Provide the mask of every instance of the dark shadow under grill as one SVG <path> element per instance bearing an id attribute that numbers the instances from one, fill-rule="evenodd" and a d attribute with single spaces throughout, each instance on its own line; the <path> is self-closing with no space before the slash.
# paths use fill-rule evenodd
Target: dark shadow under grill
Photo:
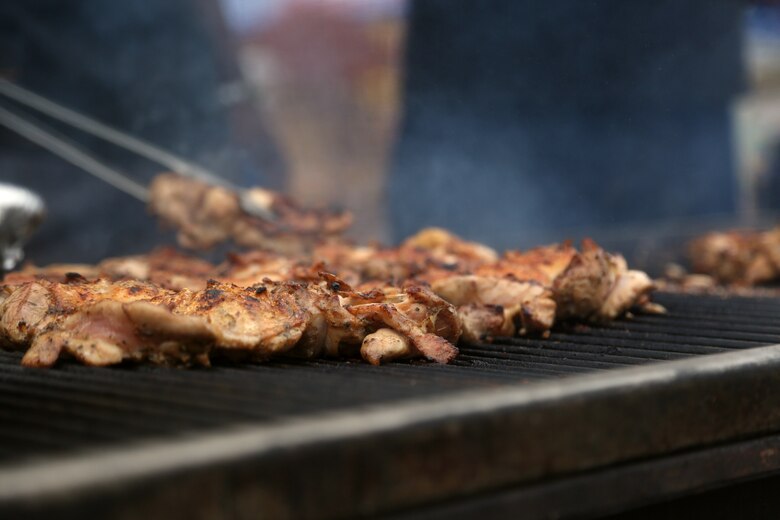
<path id="1" fill-rule="evenodd" d="M 453 365 L 444 366 L 418 362 L 373 367 L 357 361 L 323 360 L 307 362 L 288 360 L 259 365 L 226 366 L 188 370 L 141 366 L 104 369 L 64 363 L 52 370 L 32 370 L 19 367 L 20 354 L 0 351 L 0 462 L 6 463 L 164 436 L 206 431 L 234 424 L 266 422 L 297 416 L 425 397 L 457 391 L 489 387 L 710 354 L 780 343 L 780 299 L 695 296 L 660 294 L 654 299 L 668 308 L 668 315 L 640 315 L 604 326 L 576 326 L 554 332 L 549 339 L 513 338 L 490 344 L 466 345 Z"/>

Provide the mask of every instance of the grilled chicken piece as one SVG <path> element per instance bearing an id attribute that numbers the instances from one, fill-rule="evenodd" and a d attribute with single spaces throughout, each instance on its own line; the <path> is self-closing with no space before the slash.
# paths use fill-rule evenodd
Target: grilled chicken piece
<path id="1" fill-rule="evenodd" d="M 459 275 L 441 279 L 432 284 L 432 288 L 435 293 L 458 308 L 459 312 L 466 314 L 467 318 L 463 320 L 464 332 L 467 337 L 481 339 L 492 336 L 511 336 L 516 333 L 539 332 L 547 331 L 552 327 L 556 312 L 556 305 L 550 290 L 535 282 L 521 282 L 508 277 L 495 277 L 472 275 Z M 497 311 L 493 309 L 500 309 L 503 317 L 500 323 L 492 315 Z M 476 318 L 482 318 L 491 317 L 482 321 Z"/>
<path id="2" fill-rule="evenodd" d="M 164 299 L 151 302 L 167 306 L 176 314 L 204 317 L 212 330 L 217 346 L 223 354 L 233 350 L 250 351 L 254 359 L 265 359 L 290 349 L 299 341 L 307 325 L 307 312 L 283 284 L 244 288 L 230 284 L 210 281 L 204 291 L 180 291 Z"/>
<path id="3" fill-rule="evenodd" d="M 524 252 L 516 251 L 508 251 L 496 262 L 482 265 L 475 270 L 476 274 L 486 276 L 501 276 L 523 281 L 532 281 L 551 288 L 558 277 L 563 274 L 579 254 L 576 248 L 569 242 L 561 244 L 539 247 Z"/>
<path id="4" fill-rule="evenodd" d="M 418 254 L 418 258 L 401 258 L 398 249 L 381 248 L 374 246 L 356 246 L 343 242 L 330 241 L 316 246 L 312 255 L 312 261 L 324 263 L 330 272 L 335 272 L 342 278 L 347 279 L 351 278 L 353 283 L 371 280 L 388 281 L 402 281 L 409 278 L 412 274 L 421 271 L 427 264 L 428 256 L 423 253 Z"/>
<path id="5" fill-rule="evenodd" d="M 80 280 L 62 284 L 42 280 L 4 288 L 0 305 L 0 336 L 5 344 L 19 347 L 30 346 L 23 359 L 24 366 L 46 367 L 53 365 L 62 353 L 66 352 L 85 364 L 100 366 L 119 363 L 125 360 L 208 365 L 211 353 L 239 359 L 262 360 L 285 353 L 310 357 L 322 355 L 338 356 L 357 354 L 366 336 L 382 328 L 391 328 L 409 340 L 415 349 L 405 355 L 422 355 L 439 362 L 449 362 L 458 351 L 450 342 L 458 342 L 460 326 L 453 308 L 422 287 L 389 288 L 366 295 L 357 293 L 331 275 L 326 275 L 328 283 L 270 282 L 252 288 L 212 281 L 201 291 L 163 289 L 153 284 L 134 281 L 109 282 Z M 392 353 L 383 354 L 379 344 L 376 359 L 389 360 L 396 356 Z"/>
<path id="6" fill-rule="evenodd" d="M 333 271 L 344 277 L 357 276 L 363 281 L 391 281 L 397 285 L 410 278 L 430 278 L 434 270 L 445 275 L 467 272 L 486 262 L 494 262 L 497 258 L 496 252 L 483 245 L 466 241 L 444 230 L 437 228 L 428 228 L 409 238 L 396 248 L 385 248 L 374 246 L 355 246 L 342 242 L 333 241 L 318 245 L 314 250 L 312 257 L 315 262 L 322 261 Z"/>
<path id="7" fill-rule="evenodd" d="M 709 233 L 689 243 L 689 253 L 694 272 L 712 276 L 721 283 L 748 286 L 771 282 L 780 278 L 780 227 L 764 232 L 734 231 Z"/>
<path id="8" fill-rule="evenodd" d="M 572 319 L 587 321 L 601 321 L 615 318 L 635 305 L 643 305 L 648 301 L 647 295 L 653 288 L 653 283 L 645 273 L 628 269 L 624 257 L 606 252 L 591 240 L 584 240 L 581 252 L 569 244 L 536 248 L 525 253 L 509 252 L 495 265 L 487 264 L 476 270 L 479 275 L 510 276 L 521 281 L 534 281 L 552 289 L 552 296 L 557 305 L 556 317 L 561 320 Z"/>
<path id="9" fill-rule="evenodd" d="M 203 318 L 177 315 L 166 308 L 143 301 L 125 303 L 113 300 L 103 300 L 96 303 L 82 307 L 33 339 L 30 347 L 22 359 L 22 365 L 30 367 L 48 367 L 54 365 L 63 351 L 68 353 L 84 364 L 95 366 L 105 366 L 119 363 L 127 359 L 139 361 L 145 359 L 158 363 L 172 362 L 208 364 L 208 353 L 214 339 Z"/>
<path id="10" fill-rule="evenodd" d="M 475 270 L 475 274 L 489 276 L 510 276 L 517 280 L 534 281 L 545 286 L 551 287 L 556 278 L 562 274 L 569 266 L 578 253 L 577 249 L 568 242 L 562 244 L 539 247 L 524 252 L 516 251 L 508 251 L 496 262 L 482 265 Z"/>
<path id="11" fill-rule="evenodd" d="M 505 310 L 502 306 L 485 304 L 465 304 L 457 307 L 458 315 L 461 321 L 463 333 L 462 338 L 468 343 L 476 343 L 498 337 L 509 337 L 514 334 L 516 327 L 513 320 L 507 319 Z"/>
<path id="12" fill-rule="evenodd" d="M 662 314 L 666 312 L 664 307 L 650 301 L 649 294 L 656 286 L 647 274 L 641 271 L 628 269 L 625 258 L 620 255 L 609 255 L 610 268 L 614 275 L 614 281 L 606 298 L 602 303 L 595 315 L 596 321 L 603 321 L 612 320 L 622 315 L 634 307 L 639 308 L 642 312 L 650 314 Z"/>
<path id="13" fill-rule="evenodd" d="M 301 340 L 290 354 L 308 358 L 323 356 L 336 357 L 352 356 L 356 355 L 365 336 L 374 329 L 367 323 L 350 313 L 336 291 L 327 284 L 286 283 L 285 286 L 307 312 L 307 327 Z"/>
<path id="14" fill-rule="evenodd" d="M 25 366 L 51 366 L 63 350 L 85 363 L 93 365 L 114 364 L 126 359 L 208 364 L 209 351 L 214 347 L 227 354 L 236 352 L 262 359 L 287 350 L 298 342 L 306 326 L 306 314 L 292 295 L 280 287 L 261 291 L 212 282 L 204 291 L 169 291 L 150 284 L 135 282 L 121 282 L 111 283 L 103 281 L 59 284 L 40 281 L 19 285 L 0 305 L 0 330 L 5 341 L 18 346 L 31 345 L 22 361 Z"/>
<path id="15" fill-rule="evenodd" d="M 596 321 L 605 321 L 615 319 L 635 306 L 653 313 L 665 312 L 660 305 L 650 305 L 649 294 L 654 288 L 654 284 L 647 274 L 641 271 L 628 269 L 625 259 L 620 255 L 607 253 L 591 241 L 584 241 L 582 252 L 573 258 L 571 264 L 553 283 L 553 292 L 559 307 L 559 316 L 563 319 L 570 319 Z"/>
<path id="16" fill-rule="evenodd" d="M 466 263 L 472 265 L 494 262 L 498 259 L 498 254 L 492 249 L 482 244 L 466 241 L 443 229 L 433 227 L 424 229 L 403 241 L 400 250 L 422 250 L 427 252 L 439 263 L 448 264 Z"/>
<path id="17" fill-rule="evenodd" d="M 392 329 L 409 339 L 413 348 L 428 359 L 441 363 L 449 363 L 459 352 L 455 346 L 462 333 L 461 323 L 454 307 L 423 285 L 408 283 L 402 288 L 392 287 L 377 288 L 367 293 L 357 292 L 344 282 L 330 275 L 324 274 L 330 287 L 342 297 L 346 308 L 350 313 L 375 327 Z M 375 343 L 372 347 L 360 350 L 368 357 L 363 358 L 372 363 L 394 359 L 396 355 L 408 356 L 410 351 L 400 352 L 394 345 L 389 347 L 385 353 L 378 355 L 381 348 Z"/>
<path id="18" fill-rule="evenodd" d="M 360 352 L 363 359 L 373 365 L 379 365 L 384 362 L 401 359 L 420 356 L 420 352 L 414 346 L 409 338 L 389 328 L 381 328 L 375 332 L 367 335 L 364 339 L 361 346 Z"/>
<path id="19" fill-rule="evenodd" d="M 99 277 L 114 280 L 131 279 L 149 281 L 167 289 L 178 290 L 182 289 L 199 290 L 205 288 L 206 282 L 215 273 L 216 267 L 209 262 L 191 255 L 185 254 L 170 247 L 162 247 L 154 250 L 148 254 L 111 258 L 104 260 L 98 264 Z"/>
<path id="20" fill-rule="evenodd" d="M 318 283 L 321 279 L 320 273 L 325 271 L 329 272 L 333 269 L 321 262 L 313 263 L 302 260 L 296 260 L 286 256 L 263 251 L 253 251 L 245 253 L 237 254 L 233 253 L 228 255 L 228 260 L 218 267 L 215 279 L 242 286 L 248 286 L 262 283 L 266 280 L 279 281 L 291 281 L 314 282 Z M 339 273 L 340 278 L 344 276 L 357 283 L 359 279 L 355 274 L 345 271 Z"/>
<path id="21" fill-rule="evenodd" d="M 290 280 L 292 271 L 297 264 L 292 258 L 268 251 L 250 251 L 242 253 L 229 253 L 226 260 L 217 269 L 220 277 L 241 280 L 257 280 L 259 284 L 265 277 L 275 281 Z"/>
<path id="22" fill-rule="evenodd" d="M 115 325 L 117 330 L 123 331 L 123 321 L 118 318 L 115 307 L 103 302 L 131 302 L 158 296 L 162 290 L 154 286 L 137 282 L 121 282 L 115 284 L 101 281 L 89 283 L 82 279 L 66 284 L 54 283 L 43 280 L 25 283 L 15 288 L 6 286 L 5 290 L 8 295 L 0 305 L 0 335 L 4 343 L 19 346 L 32 345 L 22 363 L 29 366 L 47 366 L 53 363 L 65 345 L 49 336 L 50 332 L 75 329 L 79 331 L 68 348 L 77 358 L 94 360 L 96 364 L 105 364 L 98 361 L 100 355 L 109 349 L 102 333 Z M 84 345 L 79 341 L 96 339 L 94 344 Z"/>
<path id="23" fill-rule="evenodd" d="M 13 344 L 29 342 L 33 337 L 45 331 L 49 326 L 57 323 L 78 309 L 105 300 L 114 300 L 128 302 L 155 297 L 165 291 L 153 285 L 134 281 L 112 283 L 104 281 L 88 282 L 83 279 L 74 279 L 69 283 L 64 284 L 42 280 L 24 283 L 18 286 L 4 286 L 4 292 L 6 296 L 0 304 L 0 337 Z"/>
<path id="24" fill-rule="evenodd" d="M 609 294 L 617 279 L 617 265 L 613 265 L 611 256 L 603 250 L 591 242 L 585 242 L 582 253 L 574 254 L 565 269 L 553 279 L 552 288 L 558 307 L 557 316 L 561 319 L 569 319 L 578 318 L 586 320 L 596 317 Z"/>
<path id="25" fill-rule="evenodd" d="M 178 230 L 178 240 L 182 246 L 195 249 L 206 249 L 223 242 L 232 241 L 245 247 L 278 251 L 290 254 L 299 254 L 308 250 L 316 243 L 328 237 L 340 234 L 352 223 L 349 213 L 304 209 L 280 194 L 257 188 L 250 190 L 244 195 L 256 205 L 265 208 L 278 218 L 273 223 L 250 215 L 243 210 L 238 194 L 222 187 L 209 185 L 194 179 L 168 173 L 157 176 L 150 185 L 150 210 L 164 221 Z"/>

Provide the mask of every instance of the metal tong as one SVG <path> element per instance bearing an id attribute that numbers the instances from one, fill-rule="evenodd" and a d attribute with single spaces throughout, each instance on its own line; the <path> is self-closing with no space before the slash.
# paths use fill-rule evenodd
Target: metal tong
<path id="1" fill-rule="evenodd" d="M 0 280 L 5 273 L 16 267 L 23 258 L 23 247 L 27 240 L 43 219 L 45 211 L 45 207 L 41 198 L 29 190 L 9 184 L 0 184 Z"/>
<path id="2" fill-rule="evenodd" d="M 136 154 L 173 172 L 198 179 L 210 184 L 224 187 L 237 193 L 243 210 L 255 217 L 269 221 L 276 220 L 275 216 L 268 208 L 262 207 L 253 202 L 246 189 L 237 186 L 206 169 L 173 153 L 95 120 L 5 80 L 0 79 L 0 94 L 18 103 L 77 129 L 97 137 Z M 148 201 L 148 188 L 132 179 L 129 175 L 102 162 L 76 145 L 40 124 L 0 106 L 0 124 L 35 143 L 116 188 L 144 202 Z"/>

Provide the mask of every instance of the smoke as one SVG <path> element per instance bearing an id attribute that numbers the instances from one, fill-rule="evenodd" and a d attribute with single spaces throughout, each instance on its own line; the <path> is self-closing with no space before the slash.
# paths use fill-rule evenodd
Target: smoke
<path id="1" fill-rule="evenodd" d="M 532 0 L 471 2 L 455 0 L 419 0 L 412 3 L 406 61 L 404 113 L 390 182 L 391 209 L 396 240 L 426 225 L 439 225 L 498 247 L 520 247 L 558 238 L 567 231 L 598 236 L 604 230 L 629 223 L 735 211 L 735 195 L 729 103 L 743 86 L 740 7 L 738 2 L 701 0 L 642 2 L 560 0 L 543 4 Z"/>

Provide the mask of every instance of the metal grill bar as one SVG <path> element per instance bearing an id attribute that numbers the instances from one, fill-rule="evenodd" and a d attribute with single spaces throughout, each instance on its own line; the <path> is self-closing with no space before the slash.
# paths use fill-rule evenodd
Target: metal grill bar
<path id="1" fill-rule="evenodd" d="M 462 346 L 460 355 L 452 365 L 442 366 L 419 362 L 401 363 L 378 367 L 340 360 L 304 361 L 289 359 L 261 365 L 215 367 L 211 369 L 184 370 L 142 366 L 101 369 L 66 363 L 52 370 L 29 370 L 18 365 L 22 354 L 0 351 L 0 462 L 11 463 L 27 458 L 88 449 L 173 434 L 211 430 L 233 424 L 271 421 L 329 410 L 342 410 L 374 404 L 423 398 L 471 388 L 486 388 L 704 355 L 780 343 L 780 299 L 756 298 L 728 298 L 663 294 L 655 299 L 668 307 L 668 315 L 640 316 L 601 326 L 568 326 L 554 332 L 550 338 L 505 338 L 497 342 Z"/>

